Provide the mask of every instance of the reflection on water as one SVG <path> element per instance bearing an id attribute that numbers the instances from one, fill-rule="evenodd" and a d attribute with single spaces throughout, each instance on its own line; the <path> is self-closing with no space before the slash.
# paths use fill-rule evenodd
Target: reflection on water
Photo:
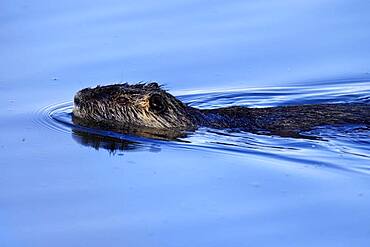
<path id="1" fill-rule="evenodd" d="M 108 150 L 109 152 L 114 154 L 117 151 L 129 151 L 137 149 L 141 148 L 139 147 L 141 146 L 137 143 L 116 138 L 107 136 L 101 136 L 87 132 L 77 130 L 73 130 L 73 134 L 72 136 L 75 141 L 82 145 L 86 146 L 91 147 L 97 150 L 102 149 Z"/>

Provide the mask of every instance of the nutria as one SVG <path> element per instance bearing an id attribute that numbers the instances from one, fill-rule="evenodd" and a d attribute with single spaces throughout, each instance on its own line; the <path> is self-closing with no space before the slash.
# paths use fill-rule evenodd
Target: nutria
<path id="1" fill-rule="evenodd" d="M 197 109 L 182 102 L 164 90 L 156 83 L 142 83 L 131 85 L 126 83 L 82 89 L 74 96 L 73 122 L 79 125 L 136 134 L 153 137 L 176 138 L 188 131 L 193 131 L 199 127 L 220 128 L 266 134 L 295 137 L 301 137 L 302 132 L 311 130 L 316 127 L 324 125 L 357 124 L 370 126 L 370 104 L 356 103 L 326 104 L 317 104 L 255 108 L 236 106 L 213 109 Z"/>

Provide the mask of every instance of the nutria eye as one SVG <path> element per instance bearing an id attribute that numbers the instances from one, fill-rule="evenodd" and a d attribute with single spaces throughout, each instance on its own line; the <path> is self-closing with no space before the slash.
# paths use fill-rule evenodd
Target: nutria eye
<path id="1" fill-rule="evenodd" d="M 165 103 L 163 99 L 160 95 L 156 94 L 153 94 L 149 99 L 149 101 L 150 109 L 158 113 L 165 111 L 166 107 Z"/>

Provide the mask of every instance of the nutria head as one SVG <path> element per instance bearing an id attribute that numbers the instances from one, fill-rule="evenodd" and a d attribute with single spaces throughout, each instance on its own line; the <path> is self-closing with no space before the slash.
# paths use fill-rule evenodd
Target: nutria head
<path id="1" fill-rule="evenodd" d="M 98 86 L 94 88 L 87 88 L 80 91 L 75 95 L 74 99 L 73 118 L 84 125 L 90 125 L 101 126 L 106 128 L 123 129 L 143 128 L 154 129 L 157 131 L 164 130 L 185 130 L 194 129 L 196 126 L 194 118 L 191 113 L 192 108 L 183 103 L 164 90 L 156 83 L 143 83 L 131 85 L 126 83 L 104 86 Z"/>

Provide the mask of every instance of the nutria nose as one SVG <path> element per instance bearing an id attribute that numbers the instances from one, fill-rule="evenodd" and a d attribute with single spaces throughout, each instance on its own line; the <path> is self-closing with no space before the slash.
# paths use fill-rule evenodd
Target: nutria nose
<path id="1" fill-rule="evenodd" d="M 74 98 L 74 105 L 78 106 L 79 105 L 81 101 L 79 95 L 76 95 Z"/>

